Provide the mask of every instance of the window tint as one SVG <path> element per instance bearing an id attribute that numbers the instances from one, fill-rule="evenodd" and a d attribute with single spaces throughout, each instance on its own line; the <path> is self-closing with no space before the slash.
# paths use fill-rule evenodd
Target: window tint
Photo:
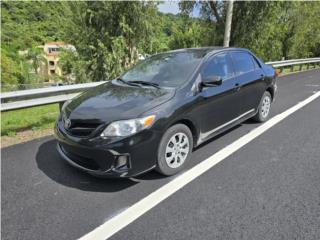
<path id="1" fill-rule="evenodd" d="M 204 78 L 208 77 L 213 75 L 221 77 L 222 79 L 226 79 L 232 76 L 233 74 L 232 61 L 230 55 L 227 53 L 223 53 L 216 56 L 215 56 L 211 59 L 209 61 L 202 70 L 201 75 Z"/>
<path id="2" fill-rule="evenodd" d="M 252 71 L 255 69 L 254 63 L 251 55 L 245 52 L 235 52 L 231 53 L 233 60 L 236 72 L 238 73 L 236 74 L 241 74 Z"/>

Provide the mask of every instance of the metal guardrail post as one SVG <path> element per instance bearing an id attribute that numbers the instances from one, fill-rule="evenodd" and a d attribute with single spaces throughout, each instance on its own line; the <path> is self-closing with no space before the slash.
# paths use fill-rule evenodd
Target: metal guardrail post
<path id="1" fill-rule="evenodd" d="M 294 65 L 292 65 L 290 69 L 291 72 L 295 71 L 294 70 Z"/>

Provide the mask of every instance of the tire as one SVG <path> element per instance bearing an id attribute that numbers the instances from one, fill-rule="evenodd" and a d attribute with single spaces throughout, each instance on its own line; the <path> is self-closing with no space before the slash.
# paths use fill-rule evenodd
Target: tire
<path id="1" fill-rule="evenodd" d="M 186 163 L 189 159 L 192 151 L 193 143 L 193 138 L 192 134 L 190 130 L 186 125 L 182 124 L 176 124 L 169 128 L 165 133 L 162 138 L 158 148 L 157 164 L 156 171 L 164 175 L 169 176 L 173 175 L 177 173 L 183 169 Z"/>
<path id="2" fill-rule="evenodd" d="M 258 122 L 264 122 L 269 119 L 271 107 L 272 102 L 272 98 L 271 95 L 267 90 L 263 95 L 260 101 L 257 114 L 253 117 L 253 121 L 254 120 Z"/>

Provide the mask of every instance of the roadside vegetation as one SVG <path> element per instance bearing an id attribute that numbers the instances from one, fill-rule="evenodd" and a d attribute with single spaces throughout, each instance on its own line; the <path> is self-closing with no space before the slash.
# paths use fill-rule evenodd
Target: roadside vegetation
<path id="1" fill-rule="evenodd" d="M 7 112 L 2 113 L 1 120 L 1 136 L 15 136 L 17 132 L 28 130 L 43 130 L 53 128 L 55 120 L 57 119 L 59 112 L 59 108 L 58 104 L 51 104 L 53 105 L 42 106 L 25 109 L 18 110 Z"/>
<path id="2" fill-rule="evenodd" d="M 309 65 L 309 68 L 308 65 L 304 64 L 305 65 L 297 65 L 292 67 L 294 68 L 288 67 L 284 68 L 281 74 L 288 74 L 293 72 L 306 71 L 304 70 L 319 68 L 320 66 L 319 64 L 315 65 Z"/>
<path id="3" fill-rule="evenodd" d="M 75 46 L 76 52 L 61 52 L 59 56 L 59 63 L 65 75 L 71 74 L 75 75 L 75 83 L 99 81 L 113 78 L 137 62 L 139 54 L 152 54 L 173 49 L 206 46 L 222 46 L 227 2 L 221 1 L 181 1 L 179 5 L 181 13 L 176 15 L 160 13 L 157 8 L 158 2 L 150 1 L 125 1 L 121 2 L 103 1 L 55 1 L 50 2 L 36 1 L 17 2 L 5 1 L 1 3 L 1 91 L 30 88 L 41 86 L 45 81 L 44 77 L 37 74 L 37 69 L 41 61 L 38 46 L 50 41 L 62 41 Z M 236 1 L 234 7 L 230 46 L 249 48 L 265 61 L 320 56 L 320 23 L 319 18 L 320 6 L 319 2 L 306 2 L 270 1 L 260 2 L 248 1 L 244 2 Z M 2 113 L 1 130 L 1 136 L 13 136 L 18 132 L 27 130 L 51 129 L 59 112 L 58 104 L 21 110 Z M 199 16 L 191 15 L 196 8 Z M 57 81 L 66 81 L 63 77 L 57 77 Z M 19 51 L 27 51 L 27 54 L 19 54 Z M 298 66 L 293 69 L 298 71 Z M 289 71 L 285 68 L 284 73 Z"/>
<path id="4" fill-rule="evenodd" d="M 160 13 L 157 8 L 158 2 L 148 1 L 113 2 L 109 1 L 60 1 L 50 2 L 36 1 L 18 2 L 4 1 L 1 5 L 1 21 L 2 25 L 1 38 L 1 90 L 13 89 L 13 85 L 23 90 L 27 86 L 40 86 L 44 81 L 43 77 L 36 74 L 37 65 L 40 61 L 37 47 L 49 41 L 63 41 L 76 47 L 77 52 L 62 52 L 59 62 L 66 76 L 71 73 L 75 76 L 75 83 L 105 80 L 113 78 L 136 62 L 139 54 L 152 54 L 168 50 L 180 48 L 208 46 L 222 46 L 227 2 L 221 1 L 181 1 L 179 5 L 181 13 L 176 15 Z M 263 2 L 247 1 L 243 2 L 235 1 L 234 7 L 230 46 L 249 48 L 265 61 L 295 58 L 315 57 L 320 55 L 320 23 L 319 18 L 320 6 L 319 2 L 295 1 L 267 1 Z M 196 17 L 192 15 L 195 8 L 201 13 Z M 27 54 L 22 55 L 18 52 L 26 50 Z M 60 81 L 67 81 L 62 77 L 56 77 Z"/>

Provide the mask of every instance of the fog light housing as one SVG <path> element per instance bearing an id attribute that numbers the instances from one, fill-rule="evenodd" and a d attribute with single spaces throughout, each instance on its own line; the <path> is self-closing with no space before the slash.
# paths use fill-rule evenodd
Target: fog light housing
<path id="1" fill-rule="evenodd" d="M 129 156 L 127 155 L 119 155 L 115 160 L 114 168 L 117 169 L 125 167 L 129 167 Z"/>

